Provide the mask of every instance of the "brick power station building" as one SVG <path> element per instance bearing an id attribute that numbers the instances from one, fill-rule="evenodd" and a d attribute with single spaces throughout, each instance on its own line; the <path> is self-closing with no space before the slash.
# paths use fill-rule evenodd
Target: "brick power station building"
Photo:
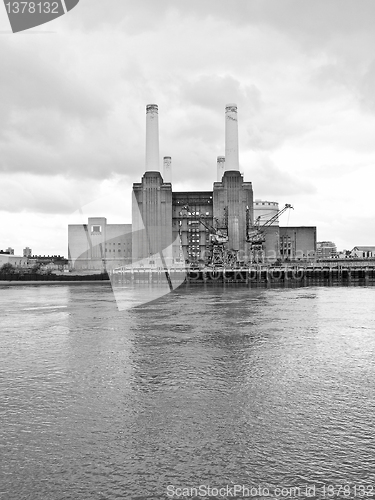
<path id="1" fill-rule="evenodd" d="M 146 106 L 146 170 L 140 182 L 133 184 L 132 202 L 132 224 L 108 224 L 104 217 L 89 218 L 87 224 L 69 225 L 68 232 L 69 243 L 68 253 L 71 267 L 77 269 L 106 269 L 129 265 L 148 267 L 172 267 L 187 263 L 191 265 L 199 264 L 218 266 L 248 265 L 254 261 L 274 261 L 279 258 L 286 259 L 310 259 L 314 257 L 316 246 L 316 227 L 297 227 L 279 228 L 277 216 L 279 209 L 277 202 L 253 200 L 252 182 L 245 182 L 239 169 L 238 129 L 237 106 L 231 103 L 225 107 L 225 156 L 217 157 L 217 180 L 213 184 L 213 191 L 173 192 L 171 179 L 171 157 L 164 157 L 162 174 L 160 170 L 159 146 L 158 105 L 152 104 Z M 260 231 L 263 237 L 261 242 L 252 240 L 251 235 Z"/>

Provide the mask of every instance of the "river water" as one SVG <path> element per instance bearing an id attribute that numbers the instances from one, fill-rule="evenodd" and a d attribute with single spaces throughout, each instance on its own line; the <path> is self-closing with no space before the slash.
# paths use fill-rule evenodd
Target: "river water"
<path id="1" fill-rule="evenodd" d="M 366 498 L 375 495 L 375 287 L 314 287 L 283 289 L 251 289 L 239 286 L 221 288 L 185 287 L 142 306 L 119 312 L 110 285 L 0 286 L 0 499 L 65 500 L 203 498 L 338 498 Z"/>

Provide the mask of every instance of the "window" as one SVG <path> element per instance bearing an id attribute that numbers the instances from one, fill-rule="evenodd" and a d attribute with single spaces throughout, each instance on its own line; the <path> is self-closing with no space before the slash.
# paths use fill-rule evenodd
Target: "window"
<path id="1" fill-rule="evenodd" d="M 91 234 L 101 234 L 101 226 L 99 225 L 93 225 L 91 228 Z"/>

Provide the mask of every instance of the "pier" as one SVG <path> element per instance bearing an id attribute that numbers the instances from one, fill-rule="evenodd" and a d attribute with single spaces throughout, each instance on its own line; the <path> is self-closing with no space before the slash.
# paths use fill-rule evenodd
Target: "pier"
<path id="1" fill-rule="evenodd" d="M 241 283 L 252 287 L 283 286 L 310 286 L 325 285 L 330 286 L 360 285 L 369 286 L 375 285 L 375 266 L 341 266 L 330 266 L 261 266 L 231 269 L 222 268 L 170 269 L 168 271 L 171 282 L 177 282 L 190 284 L 221 285 L 232 283 Z M 159 283 L 165 281 L 166 271 L 161 269 L 132 268 L 111 274 L 111 279 L 117 282 L 148 283 Z"/>

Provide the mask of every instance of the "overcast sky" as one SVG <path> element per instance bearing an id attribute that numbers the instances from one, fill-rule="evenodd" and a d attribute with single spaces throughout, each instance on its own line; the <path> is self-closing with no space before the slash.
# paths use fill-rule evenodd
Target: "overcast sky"
<path id="1" fill-rule="evenodd" d="M 67 224 L 86 222 L 87 216 L 106 216 L 109 223 L 131 223 L 131 183 L 140 181 L 145 166 L 145 105 L 151 103 L 159 104 L 160 156 L 172 156 L 173 190 L 211 190 L 216 177 L 216 156 L 224 154 L 224 108 L 227 103 L 237 103 L 239 119 L 240 169 L 246 180 L 253 182 L 254 198 L 293 204 L 295 210 L 281 216 L 280 225 L 317 225 L 318 240 L 333 240 L 340 249 L 350 249 L 357 245 L 375 245 L 374 169 L 375 161 L 375 2 L 370 0 L 167 0 L 82 0 L 72 11 L 50 23 L 26 32 L 12 35 L 4 7 L 0 7 L 0 211 L 2 226 L 0 250 L 12 246 L 18 255 L 26 245 L 38 254 L 67 254 Z"/>

